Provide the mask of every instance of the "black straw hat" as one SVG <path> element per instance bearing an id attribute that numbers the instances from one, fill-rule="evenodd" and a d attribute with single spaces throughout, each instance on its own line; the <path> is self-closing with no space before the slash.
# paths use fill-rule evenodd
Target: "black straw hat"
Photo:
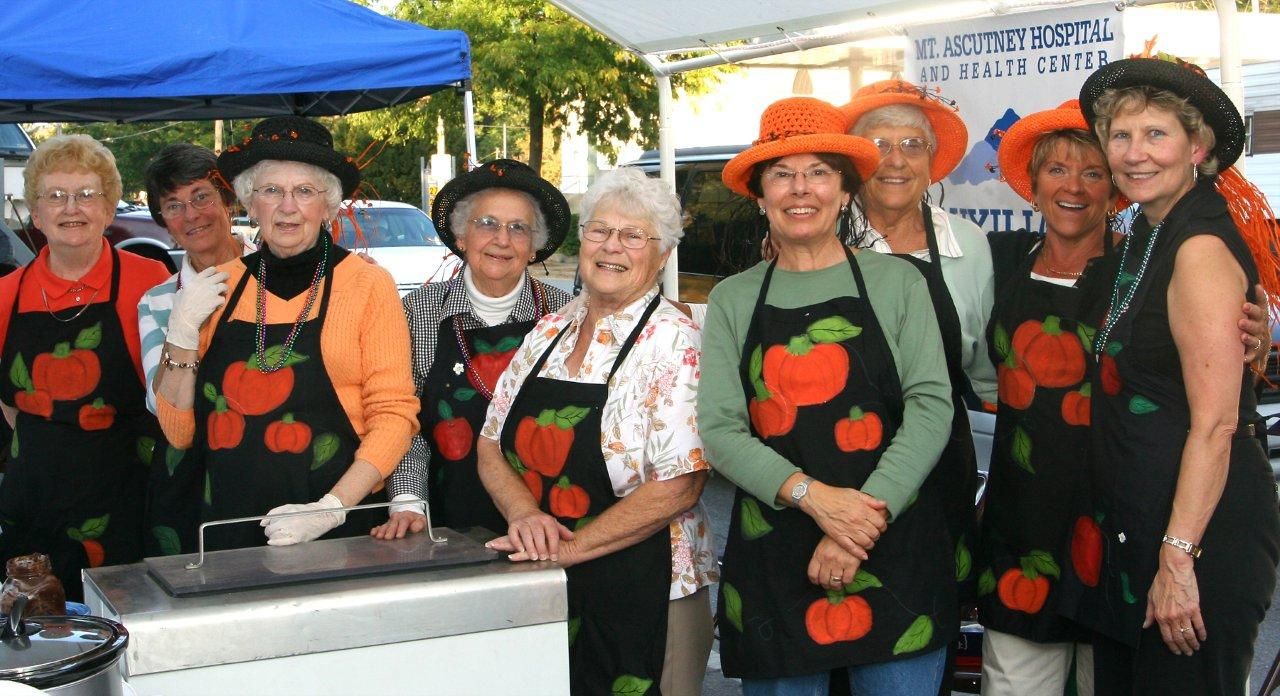
<path id="1" fill-rule="evenodd" d="M 456 241 L 457 236 L 450 225 L 450 218 L 458 201 L 473 193 L 492 188 L 506 188 L 529 193 L 539 204 L 548 226 L 548 240 L 536 253 L 534 263 L 544 261 L 558 248 L 565 238 L 570 222 L 569 203 L 556 187 L 538 175 L 524 163 L 509 159 L 497 159 L 480 165 L 474 169 L 459 175 L 444 185 L 435 197 L 432 207 L 432 218 L 441 239 L 447 247 L 460 257 L 464 256 Z"/>
<path id="2" fill-rule="evenodd" d="M 1116 61 L 1102 67 L 1089 76 L 1081 88 L 1079 99 L 1082 110 L 1091 130 L 1096 122 L 1095 102 L 1105 90 L 1137 86 L 1150 86 L 1166 90 L 1186 99 L 1201 112 L 1207 124 L 1214 132 L 1216 143 L 1210 155 L 1218 157 L 1219 171 L 1225 170 L 1237 161 L 1243 150 L 1245 139 L 1245 126 L 1239 111 L 1223 90 L 1208 78 L 1200 67 L 1184 61 L 1173 62 L 1155 58 L 1130 58 Z"/>
<path id="3" fill-rule="evenodd" d="M 353 159 L 334 151 L 331 133 L 321 124 L 305 117 L 291 115 L 267 118 L 256 125 L 249 136 L 229 147 L 217 159 L 218 170 L 229 183 L 253 165 L 265 160 L 292 161 L 315 165 L 334 174 L 341 181 L 343 198 L 350 199 L 360 183 L 360 172 Z"/>

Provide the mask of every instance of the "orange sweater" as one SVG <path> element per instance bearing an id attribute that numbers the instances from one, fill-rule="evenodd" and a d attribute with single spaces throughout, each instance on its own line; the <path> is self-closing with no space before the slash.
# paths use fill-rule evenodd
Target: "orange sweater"
<path id="1" fill-rule="evenodd" d="M 352 254 L 337 264 L 330 275 L 333 288 L 321 336 L 321 347 L 325 368 L 347 416 L 361 442 L 355 457 L 371 462 L 386 478 L 407 451 L 411 438 L 418 430 L 417 414 L 419 406 L 412 379 L 408 328 L 393 280 L 386 271 Z M 192 444 L 195 427 L 194 410 L 179 409 L 157 394 L 158 416 L 165 434 L 174 447 L 185 448 Z M 289 301 L 267 294 L 267 316 L 270 323 L 292 323 L 306 304 L 306 291 Z M 231 318 L 254 323 L 257 281 L 251 276 Z M 238 258 L 218 267 L 230 275 L 226 282 L 230 293 L 248 270 Z M 204 355 L 224 308 L 218 309 L 201 329 L 199 352 Z M 320 304 L 318 297 L 310 317 L 315 316 Z M 244 353 L 249 354 L 254 348 L 246 345 Z"/>

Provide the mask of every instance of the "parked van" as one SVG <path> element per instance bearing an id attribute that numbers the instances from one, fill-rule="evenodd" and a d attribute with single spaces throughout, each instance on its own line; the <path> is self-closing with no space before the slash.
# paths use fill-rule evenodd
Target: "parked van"
<path id="1" fill-rule="evenodd" d="M 720 280 L 747 268 L 760 260 L 760 244 L 766 227 L 753 202 L 730 191 L 721 181 L 721 172 L 725 163 L 748 146 L 742 145 L 676 149 L 676 188 L 684 210 L 689 217 L 684 238 L 679 246 L 680 298 L 687 302 L 705 302 L 710 289 Z M 660 164 L 658 151 L 651 150 L 627 165 L 636 167 L 655 177 L 659 175 Z"/>

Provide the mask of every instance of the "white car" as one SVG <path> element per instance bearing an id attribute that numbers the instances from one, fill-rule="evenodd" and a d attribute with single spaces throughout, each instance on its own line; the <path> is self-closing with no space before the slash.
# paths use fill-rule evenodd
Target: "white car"
<path id="1" fill-rule="evenodd" d="M 352 251 L 365 253 L 390 272 L 402 297 L 423 284 L 450 279 L 461 267 L 461 260 L 442 243 L 429 216 L 417 207 L 399 202 L 372 200 L 344 201 L 339 217 L 340 227 L 335 241 L 341 246 Z M 352 216 L 358 224 L 361 235 L 356 234 L 351 222 Z"/>

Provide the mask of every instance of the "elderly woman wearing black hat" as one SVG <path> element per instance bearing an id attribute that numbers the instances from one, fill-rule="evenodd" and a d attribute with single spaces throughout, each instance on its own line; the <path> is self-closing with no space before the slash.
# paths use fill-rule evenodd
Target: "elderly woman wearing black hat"
<path id="1" fill-rule="evenodd" d="M 173 479 L 188 482 L 180 488 L 205 520 L 310 510 L 320 513 L 263 521 L 264 533 L 240 525 L 221 528 L 207 540 L 212 547 L 291 544 L 329 536 L 365 534 L 381 514 L 347 515 L 340 508 L 369 501 L 402 458 L 417 427 L 409 358 L 409 336 L 392 279 L 385 271 L 332 244 L 328 230 L 343 198 L 350 198 L 361 180 L 353 160 L 334 151 L 329 131 L 316 122 L 293 116 L 267 119 L 218 158 L 219 169 L 262 230 L 260 251 L 203 272 L 176 293 L 162 363 L 167 367 L 157 386 L 159 417 L 172 445 L 192 450 L 174 469 Z"/>
<path id="2" fill-rule="evenodd" d="M 759 141 L 726 164 L 722 176 L 728 188 L 757 202 L 778 251 L 776 258 L 723 281 L 712 291 L 704 331 L 703 381 L 698 400 L 698 422 L 715 468 L 738 485 L 718 601 L 721 651 L 725 674 L 743 678 L 743 694 L 827 693 L 829 670 L 846 667 L 853 693 L 936 694 L 943 676 L 946 647 L 959 630 L 954 543 L 945 523 L 944 490 L 930 477 L 951 429 L 952 409 L 943 346 L 925 278 L 906 261 L 845 246 L 838 229 L 860 187 L 881 162 L 875 143 L 847 134 L 848 121 L 838 108 L 819 100 L 799 96 L 770 104 L 761 118 Z"/>
<path id="3" fill-rule="evenodd" d="M 1119 270 L 1110 280 L 1110 305 L 1093 341 L 1099 368 L 1093 387 L 1093 533 L 1079 542 L 1082 551 L 1103 559 L 1100 576 L 1076 582 L 1074 573 L 1064 578 L 1063 611 L 1103 634 L 1094 646 L 1098 693 L 1244 693 L 1257 631 L 1271 598 L 1280 550 L 1280 524 L 1270 466 L 1252 431 L 1258 424 L 1251 378 L 1242 371 L 1236 324 L 1239 309 L 1259 277 L 1273 298 L 1278 287 L 1274 221 L 1260 193 L 1229 166 L 1241 155 L 1245 130 L 1239 113 L 1227 96 L 1194 65 L 1140 58 L 1117 61 L 1092 74 L 1081 90 L 1080 102 L 1086 118 L 1099 136 L 1119 191 L 1142 208 L 1119 251 Z"/>
<path id="4" fill-rule="evenodd" d="M 566 305 L 571 295 L 530 277 L 526 267 L 550 256 L 565 238 L 570 222 L 569 206 L 562 193 L 524 164 L 506 158 L 483 164 L 445 184 L 435 199 L 431 213 L 442 241 L 465 262 L 462 271 L 449 281 L 428 284 L 402 299 L 410 327 L 414 383 L 421 406 L 419 412 L 420 431 L 389 481 L 392 500 L 429 499 L 433 523 L 456 528 L 482 526 L 501 533 L 507 524 L 479 481 L 474 446 L 498 378 L 537 319 Z M 372 531 L 377 538 L 396 538 L 425 528 L 425 519 L 417 505 L 393 506 L 390 520 Z"/>

